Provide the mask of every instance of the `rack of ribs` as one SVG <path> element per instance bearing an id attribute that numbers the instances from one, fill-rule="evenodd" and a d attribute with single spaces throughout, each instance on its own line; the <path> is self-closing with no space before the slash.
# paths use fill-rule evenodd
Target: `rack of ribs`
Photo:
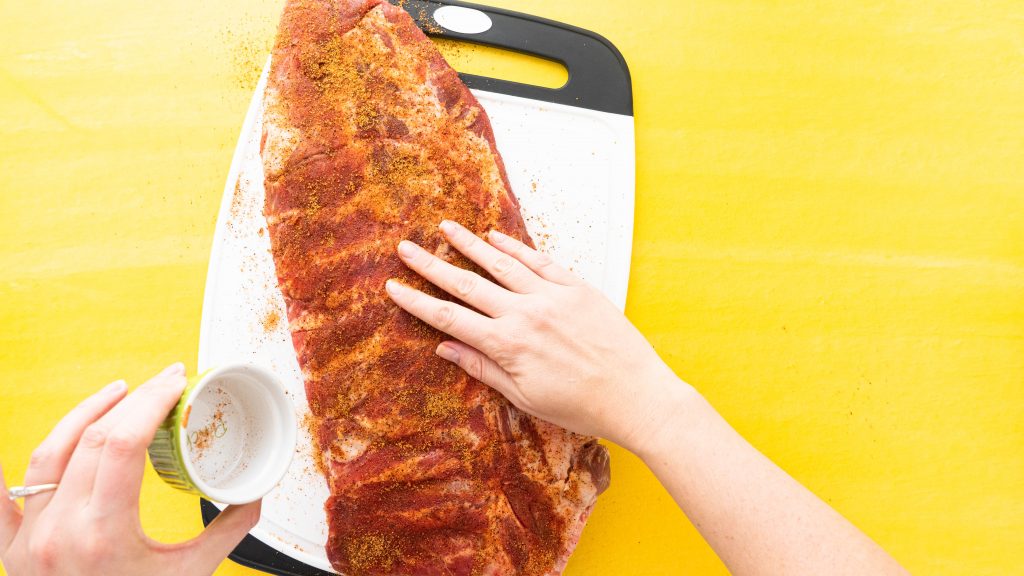
<path id="1" fill-rule="evenodd" d="M 494 391 L 432 353 L 443 335 L 391 304 L 382 287 L 391 277 L 441 297 L 441 293 L 404 267 L 394 252 L 398 241 L 409 238 L 450 262 L 482 272 L 446 244 L 436 227 L 446 217 L 481 233 L 495 228 L 531 244 L 485 111 L 406 11 L 380 0 L 289 0 L 283 12 L 265 98 L 262 152 L 266 186 L 265 206 L 275 267 L 311 413 L 308 425 L 331 494 L 325 504 L 329 530 L 326 553 L 334 569 L 349 576 L 396 574 L 434 575 L 517 574 L 535 576 L 562 572 L 598 496 L 609 484 L 608 453 L 593 437 L 580 436 L 521 412 Z"/>

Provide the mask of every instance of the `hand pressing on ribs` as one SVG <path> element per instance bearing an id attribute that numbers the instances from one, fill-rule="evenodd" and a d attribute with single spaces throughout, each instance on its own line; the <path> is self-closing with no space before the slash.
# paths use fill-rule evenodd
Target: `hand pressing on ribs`
<path id="1" fill-rule="evenodd" d="M 435 353 L 463 368 L 469 375 L 498 390 L 521 410 L 578 433 L 603 437 L 631 449 L 639 447 L 658 426 L 658 388 L 668 382 L 680 382 L 630 321 L 601 293 L 544 254 L 500 232 L 490 230 L 485 241 L 456 222 L 445 221 L 439 226 L 449 244 L 493 277 L 498 283 L 448 263 L 408 240 L 398 244 L 399 257 L 412 270 L 476 310 L 429 295 L 392 279 L 387 282 L 387 291 L 397 305 L 456 340 L 441 342 Z"/>

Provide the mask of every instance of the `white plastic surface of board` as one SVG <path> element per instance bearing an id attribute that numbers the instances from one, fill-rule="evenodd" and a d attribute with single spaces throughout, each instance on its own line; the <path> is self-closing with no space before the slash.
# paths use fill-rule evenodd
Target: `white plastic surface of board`
<path id="1" fill-rule="evenodd" d="M 481 91 L 473 91 L 491 119 L 497 143 L 529 231 L 537 246 L 602 290 L 620 309 L 625 306 L 632 241 L 635 178 L 633 118 Z M 278 288 L 263 211 L 264 180 L 259 148 L 262 130 L 262 98 L 269 68 L 268 62 L 253 97 L 232 162 L 214 237 L 203 307 L 198 362 L 200 371 L 230 362 L 254 362 L 273 370 L 282 378 L 300 421 L 308 412 L 301 374 L 288 330 L 284 300 Z M 261 521 L 250 533 L 273 548 L 311 566 L 332 572 L 324 547 L 328 535 L 323 505 L 329 494 L 326 482 L 315 468 L 307 429 L 301 425 L 297 450 L 288 474 L 264 500 Z"/>

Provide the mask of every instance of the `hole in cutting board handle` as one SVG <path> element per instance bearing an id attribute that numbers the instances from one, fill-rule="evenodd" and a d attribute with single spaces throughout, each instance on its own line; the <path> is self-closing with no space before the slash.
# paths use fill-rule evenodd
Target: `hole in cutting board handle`
<path id="1" fill-rule="evenodd" d="M 493 26 L 493 22 L 487 14 L 479 10 L 459 6 L 448 5 L 438 8 L 432 15 L 439 25 L 448 30 L 469 34 L 479 34 L 487 31 Z"/>
<path id="2" fill-rule="evenodd" d="M 449 64 L 459 72 L 547 88 L 556 89 L 563 87 L 568 82 L 568 70 L 559 62 L 514 51 L 441 37 L 431 37 L 433 41 Z"/>

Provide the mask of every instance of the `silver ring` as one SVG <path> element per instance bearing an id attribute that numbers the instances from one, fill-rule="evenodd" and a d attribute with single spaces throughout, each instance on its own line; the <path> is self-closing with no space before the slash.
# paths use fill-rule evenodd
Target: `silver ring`
<path id="1" fill-rule="evenodd" d="M 14 486 L 8 489 L 8 497 L 11 501 L 37 494 L 56 490 L 58 486 L 57 482 L 49 484 L 44 484 L 29 486 Z"/>

